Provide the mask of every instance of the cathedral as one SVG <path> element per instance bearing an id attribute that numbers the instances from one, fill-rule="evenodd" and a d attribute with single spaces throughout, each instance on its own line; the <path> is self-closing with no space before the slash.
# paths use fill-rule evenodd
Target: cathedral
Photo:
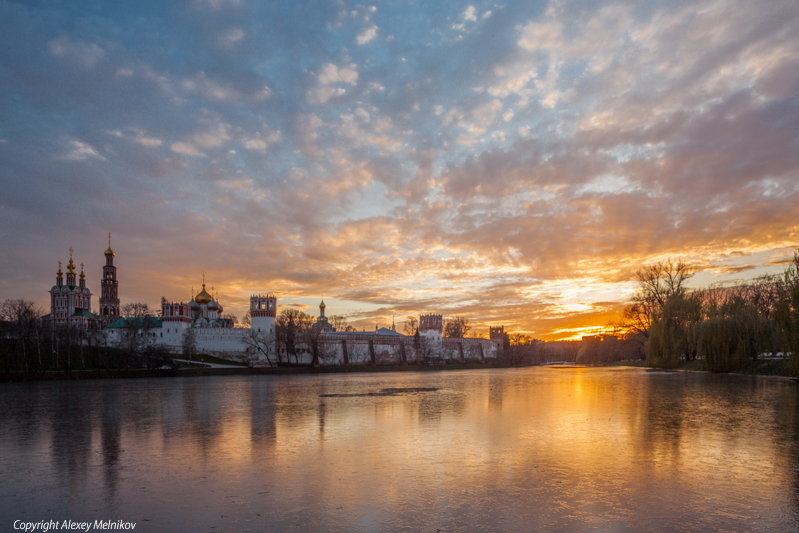
<path id="1" fill-rule="evenodd" d="M 84 272 L 84 264 L 81 262 L 81 271 L 77 282 L 72 248 L 69 249 L 70 255 L 67 265 L 66 283 L 61 269 L 62 263 L 58 262 L 59 266 L 56 276 L 56 284 L 50 289 L 50 313 L 42 318 L 44 322 L 54 327 L 74 327 L 84 329 L 99 329 L 111 323 L 120 317 L 120 308 L 116 275 L 116 268 L 113 263 L 114 253 L 111 248 L 109 232 L 109 245 L 105 253 L 106 263 L 103 269 L 103 278 L 101 282 L 100 315 L 91 312 L 91 292 L 86 286 L 86 280 Z"/>

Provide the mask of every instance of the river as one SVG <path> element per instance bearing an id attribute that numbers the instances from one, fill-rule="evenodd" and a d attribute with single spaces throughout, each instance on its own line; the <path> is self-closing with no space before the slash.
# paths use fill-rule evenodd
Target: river
<path id="1" fill-rule="evenodd" d="M 119 520 L 136 524 L 135 531 L 316 531 L 339 532 L 410 531 L 450 532 L 563 530 L 795 531 L 799 525 L 799 386 L 789 380 L 620 368 L 538 368 L 281 376 L 206 377 L 0 384 L 0 530 L 11 531 L 23 522 Z"/>

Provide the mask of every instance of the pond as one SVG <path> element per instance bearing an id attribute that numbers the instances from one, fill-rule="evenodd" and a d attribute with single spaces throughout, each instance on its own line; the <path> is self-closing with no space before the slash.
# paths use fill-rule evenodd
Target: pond
<path id="1" fill-rule="evenodd" d="M 94 531 L 96 520 L 135 524 L 135 531 L 409 531 L 658 530 L 793 531 L 799 527 L 799 388 L 794 381 L 757 377 L 650 371 L 630 368 L 538 368 L 278 376 L 206 377 L 0 384 L 0 527 L 10 531 L 27 521 L 88 522 Z"/>

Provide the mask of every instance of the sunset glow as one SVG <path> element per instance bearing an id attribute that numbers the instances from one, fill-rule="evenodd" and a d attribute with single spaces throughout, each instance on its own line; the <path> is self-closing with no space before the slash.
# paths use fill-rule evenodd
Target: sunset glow
<path id="1" fill-rule="evenodd" d="M 196 0 L 164 4 L 39 1 L 0 2 L 0 250 L 0 298 L 29 298 L 49 312 L 48 292 L 71 245 L 97 303 L 107 233 L 111 231 L 122 303 L 145 302 L 157 309 L 161 298 L 188 301 L 201 286 L 203 271 L 227 311 L 242 317 L 252 293 L 275 293 L 280 306 L 294 306 L 314 315 L 324 295 L 328 315 L 345 315 L 359 329 L 396 324 L 427 311 L 469 318 L 475 334 L 486 334 L 489 324 L 550 341 L 603 332 L 635 290 L 635 271 L 646 263 L 677 256 L 697 269 L 692 287 L 781 272 L 799 244 L 799 5 L 794 1 L 675 1 L 640 4 L 623 1 L 476 2 L 268 3 L 239 0 Z"/>

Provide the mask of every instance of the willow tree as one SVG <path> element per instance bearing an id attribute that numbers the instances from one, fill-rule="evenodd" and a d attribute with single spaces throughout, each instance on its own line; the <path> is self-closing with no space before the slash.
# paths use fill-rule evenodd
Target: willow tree
<path id="1" fill-rule="evenodd" d="M 793 262 L 785 272 L 779 300 L 776 306 L 775 317 L 775 322 L 779 330 L 780 343 L 785 354 L 791 354 L 792 362 L 795 370 L 799 370 L 799 252 L 795 252 Z"/>
<path id="2" fill-rule="evenodd" d="M 697 326 L 701 320 L 701 305 L 700 300 L 685 294 L 681 288 L 667 300 L 655 316 L 650 327 L 650 333 L 646 343 L 646 360 L 648 365 L 667 368 L 674 368 L 680 364 L 681 359 L 690 360 L 696 357 L 698 346 Z"/>
<path id="3" fill-rule="evenodd" d="M 703 367 L 707 370 L 721 372 L 736 370 L 745 365 L 748 359 L 756 360 L 760 352 L 766 351 L 771 344 L 773 328 L 770 320 L 759 311 L 756 303 L 737 294 L 719 306 L 711 306 L 705 310 L 705 318 L 699 326 L 699 350 L 703 357 Z"/>

